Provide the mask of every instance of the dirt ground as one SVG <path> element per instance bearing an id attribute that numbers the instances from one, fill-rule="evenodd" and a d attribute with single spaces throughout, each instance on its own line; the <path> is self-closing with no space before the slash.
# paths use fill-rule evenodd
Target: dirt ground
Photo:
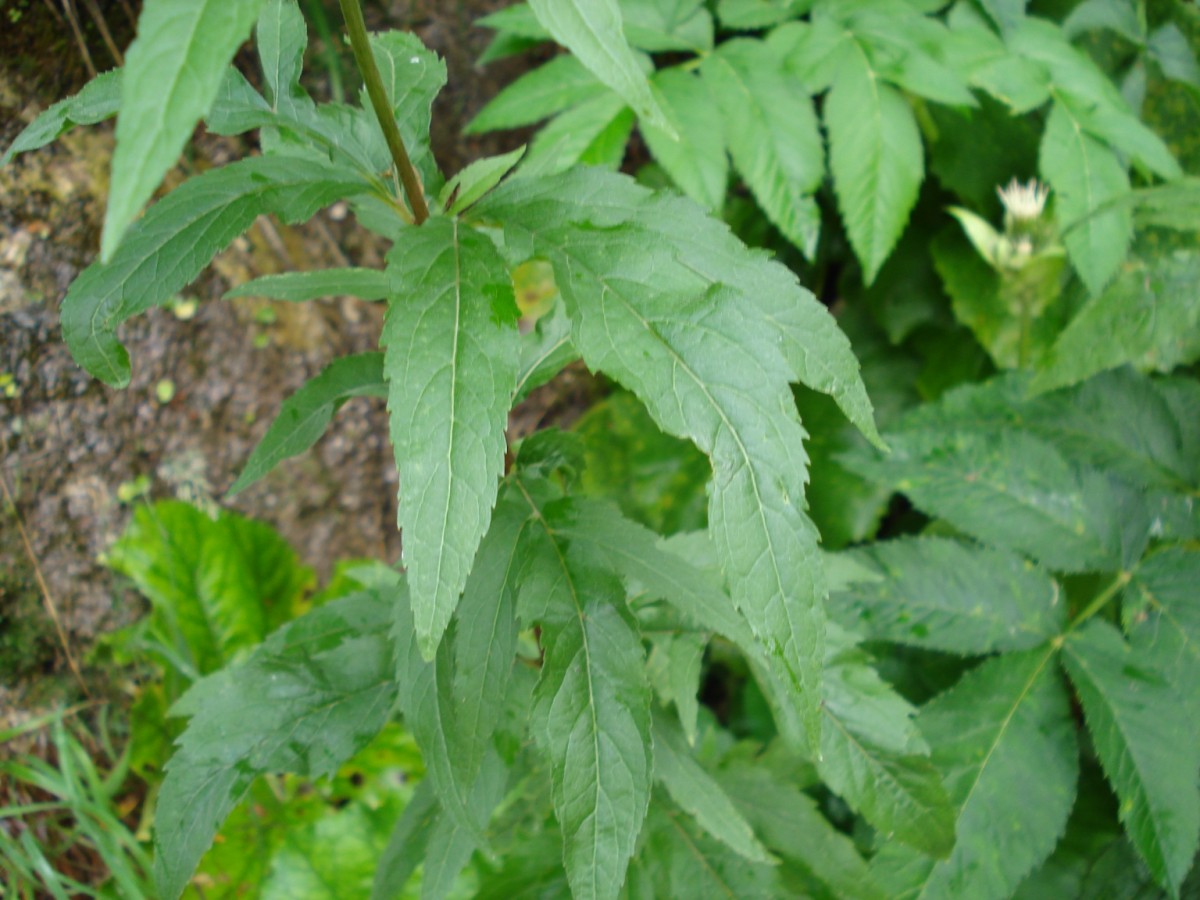
<path id="1" fill-rule="evenodd" d="M 96 254 L 112 143 L 110 126 L 78 130 L 50 148 L 23 156 L 0 172 L 0 470 L 16 508 L 0 495 L 0 718 L 74 698 L 59 638 L 45 610 L 47 592 L 61 617 L 67 642 L 80 659 L 97 635 L 128 622 L 141 611 L 138 602 L 97 560 L 122 530 L 135 503 L 175 496 L 225 506 L 272 523 L 322 576 L 338 558 L 368 555 L 393 560 L 400 554 L 395 522 L 395 481 L 382 402 L 359 399 L 346 404 L 319 445 L 227 504 L 221 498 L 283 399 L 335 356 L 375 346 L 381 309 L 345 298 L 305 305 L 219 300 L 227 287 L 264 273 L 336 265 L 378 265 L 382 248 L 334 210 L 297 229 L 263 222 L 218 259 L 215 270 L 183 292 L 183 308 L 156 310 L 128 322 L 120 332 L 133 360 L 133 382 L 117 392 L 90 378 L 75 365 L 61 339 L 57 308 L 69 284 Z M 531 64 L 527 59 L 476 67 L 490 32 L 471 26 L 475 19 L 506 4 L 505 0 L 391 0 L 366 6 L 369 26 L 411 28 L 448 61 L 450 84 L 435 108 L 434 147 L 443 171 L 452 172 L 480 155 L 512 149 L 522 136 L 507 134 L 462 139 L 459 129 L 496 91 Z M 59 0 L 5 0 L 0 25 L 0 148 L 40 111 L 87 81 L 87 66 Z M 245 151 L 245 144 L 199 134 L 195 158 L 205 166 L 225 162 Z M 132 32 L 124 0 L 100 4 L 116 46 L 126 47 Z M 102 71 L 114 64 L 104 37 L 82 11 L 81 30 L 94 65 Z M 330 22 L 338 23 L 336 2 L 328 1 Z"/>

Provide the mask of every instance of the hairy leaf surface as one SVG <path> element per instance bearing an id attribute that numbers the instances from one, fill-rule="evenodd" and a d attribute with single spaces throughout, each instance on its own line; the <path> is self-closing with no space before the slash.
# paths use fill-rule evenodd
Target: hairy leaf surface
<path id="1" fill-rule="evenodd" d="M 413 615 L 423 656 L 431 658 L 463 590 L 477 549 L 488 527 L 504 460 L 507 413 L 516 382 L 519 350 L 515 304 L 508 272 L 489 239 L 454 220 L 438 218 L 407 232 L 388 257 L 393 289 L 382 337 L 389 394 L 390 431 L 400 477 L 399 523 L 403 533 L 403 557 L 412 596 Z"/>

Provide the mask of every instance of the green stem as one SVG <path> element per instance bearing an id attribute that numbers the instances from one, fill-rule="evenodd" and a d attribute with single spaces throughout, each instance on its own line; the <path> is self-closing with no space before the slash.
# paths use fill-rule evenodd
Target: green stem
<path id="1" fill-rule="evenodd" d="M 363 77 L 367 91 L 412 210 L 415 223 L 419 226 L 430 216 L 419 179 L 409 157 L 396 123 L 381 77 L 370 48 L 368 36 L 359 0 L 339 0 L 356 63 Z"/>
<path id="2" fill-rule="evenodd" d="M 1092 601 L 1069 625 L 1068 632 L 1075 630 L 1098 612 L 1121 590 L 1130 582 L 1132 576 L 1130 572 L 1122 571 L 1117 576 L 1108 586 L 1095 597 Z"/>

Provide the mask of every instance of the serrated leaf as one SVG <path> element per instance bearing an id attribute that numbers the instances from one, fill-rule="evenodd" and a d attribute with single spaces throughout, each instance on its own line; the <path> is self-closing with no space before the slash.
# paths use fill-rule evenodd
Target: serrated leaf
<path id="1" fill-rule="evenodd" d="M 693 817 L 711 835 L 748 860 L 768 864 L 774 862 L 774 858 L 755 835 L 754 831 L 716 780 L 694 758 L 676 724 L 659 715 L 654 718 L 653 727 L 655 779 L 661 782 L 676 804 Z"/>
<path id="2" fill-rule="evenodd" d="M 470 206 L 498 184 L 503 177 L 514 167 L 526 151 L 523 145 L 517 149 L 509 153 L 477 160 L 467 166 L 449 180 L 439 194 L 438 204 L 451 214 L 455 214 Z"/>
<path id="3" fill-rule="evenodd" d="M 329 166 L 303 160 L 261 157 L 245 159 L 191 178 L 148 211 L 132 229 L 110 261 L 93 263 L 73 282 L 61 306 L 63 335 L 77 363 L 114 388 L 128 385 L 130 373 L 128 353 L 115 337 L 115 327 L 133 315 L 163 304 L 201 272 L 219 251 L 248 228 L 259 214 L 274 213 L 289 222 L 303 221 L 334 200 L 368 190 L 364 182 Z"/>
<path id="4" fill-rule="evenodd" d="M 736 39 L 724 42 L 717 51 L 707 56 L 701 67 L 702 76 L 725 118 L 725 138 L 735 165 L 767 216 L 809 259 L 814 259 L 820 228 L 820 213 L 811 194 L 820 186 L 824 173 L 823 149 L 811 99 L 795 89 L 785 70 L 783 56 L 763 41 Z"/>
<path id="5" fill-rule="evenodd" d="M 291 107 L 298 100 L 307 101 L 307 95 L 300 86 L 300 78 L 307 41 L 307 27 L 296 0 L 265 0 L 256 26 L 256 41 L 267 89 L 267 95 L 273 110 Z"/>
<path id="6" fill-rule="evenodd" d="M 1100 294 L 1090 299 L 1061 334 L 1033 385 L 1034 390 L 1048 390 L 1080 382 L 1093 374 L 1129 363 L 1139 368 L 1166 371 L 1200 356 L 1200 303 L 1196 302 L 1196 285 L 1200 280 L 1200 252 L 1179 251 L 1148 259 L 1136 259 Z"/>
<path id="7" fill-rule="evenodd" d="M 262 478 L 283 460 L 300 454 L 311 448 L 323 434 L 338 407 L 348 399 L 359 396 L 387 397 L 387 387 L 384 377 L 384 358 L 381 352 L 368 352 L 337 359 L 285 400 L 267 432 L 256 446 L 241 473 L 226 495 L 231 497 Z"/>
<path id="8" fill-rule="evenodd" d="M 1049 856 L 1064 830 L 1074 799 L 1078 773 L 1077 744 L 1068 699 L 1053 663 L 1054 646 L 1047 646 L 994 658 L 971 671 L 954 687 L 923 708 L 918 721 L 933 750 L 933 760 L 946 777 L 946 786 L 957 812 L 956 839 L 952 855 L 933 865 L 899 865 L 910 856 L 900 849 L 885 848 L 876 869 L 894 873 L 883 885 L 895 897 L 946 898 L 970 897 L 990 900 L 1008 897 L 1032 868 Z M 1039 799 L 1034 807 L 1026 801 L 1032 795 Z M 895 877 L 906 868 L 908 877 Z"/>
<path id="9" fill-rule="evenodd" d="M 17 135 L 0 160 L 0 167 L 7 165 L 16 155 L 43 147 L 78 125 L 94 124 L 116 115 L 120 107 L 123 72 L 117 69 L 102 74 L 91 80 L 77 93 L 56 103 L 41 113 Z"/>
<path id="10" fill-rule="evenodd" d="M 1153 173 L 1166 180 L 1181 179 L 1184 173 L 1164 142 L 1130 111 L 1111 105 L 1080 99 L 1065 91 L 1059 91 L 1055 99 L 1069 109 L 1071 118 L 1091 134 L 1104 141 L 1115 149 L 1124 153 Z"/>
<path id="11" fill-rule="evenodd" d="M 951 106 L 974 107 L 977 103 L 966 82 L 956 71 L 941 60 L 942 49 L 953 40 L 952 35 L 935 19 L 914 12 L 898 16 L 893 12 L 866 8 L 855 14 L 851 21 L 852 32 L 878 75 L 909 93 Z"/>
<path id="12" fill-rule="evenodd" d="M 333 268 L 312 271 L 290 272 L 263 276 L 246 282 L 226 292 L 224 299 L 252 296 L 291 302 L 301 302 L 329 297 L 349 296 L 370 301 L 385 300 L 389 291 L 389 280 L 387 274 L 381 270 L 358 268 Z"/>
<path id="13" fill-rule="evenodd" d="M 1154 657 L 1127 645 L 1113 626 L 1093 620 L 1074 632 L 1064 645 L 1064 663 L 1079 695 L 1097 753 L 1120 801 L 1120 817 L 1131 840 L 1159 883 L 1176 897 L 1200 842 L 1200 796 L 1197 721 L 1171 713 L 1180 697 L 1158 668 Z"/>
<path id="14" fill-rule="evenodd" d="M 1082 123 L 1060 103 L 1054 103 L 1048 118 L 1041 145 L 1039 169 L 1054 191 L 1056 217 L 1062 228 L 1077 219 L 1084 219 L 1063 236 L 1072 264 L 1092 295 L 1099 293 L 1121 266 L 1132 234 L 1132 218 L 1127 210 L 1116 209 L 1100 215 L 1090 215 L 1098 206 L 1130 190 L 1128 176 L 1112 150 L 1085 131 Z"/>
<path id="15" fill-rule="evenodd" d="M 263 0 L 158 0 L 146 4 L 138 21 L 138 34 L 126 53 L 120 112 L 117 125 L 109 196 L 101 242 L 101 260 L 111 263 L 128 227 L 175 162 L 198 121 L 209 111 L 237 47 L 250 35 Z"/>
<path id="16" fill-rule="evenodd" d="M 370 591 L 335 601 L 278 630 L 240 666 L 224 669 L 198 683 L 174 706 L 173 713 L 192 717 L 168 766 L 156 807 L 155 878 L 161 897 L 178 898 L 221 822 L 259 774 L 289 772 L 317 777 L 329 774 L 366 744 L 385 722 L 395 694 L 391 645 L 385 634 L 391 614 L 391 599 Z"/>
<path id="17" fill-rule="evenodd" d="M 393 289 L 381 341 L 385 346 L 385 375 L 389 384 L 390 431 L 400 478 L 399 522 L 403 537 L 403 559 L 412 595 L 413 615 L 422 655 L 431 658 L 466 583 L 477 548 L 487 530 L 504 464 L 506 415 L 516 382 L 519 353 L 517 313 L 508 272 L 490 239 L 454 220 L 437 218 L 409 231 L 388 256 Z"/>
<path id="18" fill-rule="evenodd" d="M 523 624 L 540 626 L 544 658 L 530 719 L 535 740 L 550 762 L 555 814 L 563 833 L 563 861 L 575 898 L 616 898 L 648 808 L 652 774 L 649 689 L 645 681 L 642 645 L 624 610 L 624 592 L 615 576 L 586 564 L 555 535 L 555 508 L 540 505 L 526 492 L 539 523 L 530 528 L 520 600 Z"/>
<path id="19" fill-rule="evenodd" d="M 1048 575 L 1010 552 L 939 538 L 928 537 L 887 541 L 847 553 L 852 560 L 880 574 L 879 580 L 853 583 L 830 598 L 831 615 L 850 628 L 865 633 L 868 637 L 970 655 L 1029 648 L 1060 634 L 1066 620 L 1066 603 L 1056 583 Z"/>
<path id="20" fill-rule="evenodd" d="M 540 130 L 533 140 L 520 170 L 523 177 L 541 177 L 562 172 L 580 163 L 616 169 L 624 157 L 627 142 L 634 123 L 633 114 L 618 95 L 607 92 L 563 112 Z"/>
<path id="21" fill-rule="evenodd" d="M 520 127 L 534 123 L 606 93 L 606 87 L 591 74 L 576 57 L 564 54 L 525 74 L 499 92 L 471 121 L 464 130 L 468 134 Z"/>
<path id="22" fill-rule="evenodd" d="M 434 100 L 448 79 L 445 62 L 428 48 L 412 33 L 393 30 L 370 35 L 371 48 L 392 107 L 396 122 L 410 157 L 422 180 L 427 193 L 433 193 L 440 187 L 441 177 L 431 151 L 430 138 L 431 109 Z M 391 157 L 377 123 L 364 87 L 360 93 L 360 103 L 363 110 L 372 110 L 363 117 L 366 134 L 383 169 L 391 165 Z"/>
<path id="23" fill-rule="evenodd" d="M 659 108 L 640 65 L 623 32 L 621 10 L 616 0 L 531 0 L 530 5 L 538 20 L 558 42 L 569 49 L 598 79 L 611 88 L 642 118 L 670 132 L 672 127 Z"/>
<path id="24" fill-rule="evenodd" d="M 844 55 L 824 106 L 824 120 L 829 136 L 830 165 L 838 201 L 852 246 L 863 268 L 865 283 L 870 284 L 902 233 L 915 202 L 924 172 L 924 158 L 920 135 L 911 109 L 899 91 L 880 81 L 861 47 Z"/>
<path id="25" fill-rule="evenodd" d="M 312 579 L 311 571 L 300 566 L 292 548 L 269 526 L 226 511 L 213 520 L 205 512 L 187 504 L 175 501 L 139 506 L 124 534 L 107 552 L 107 565 L 129 578 L 150 603 L 154 611 L 140 626 L 157 640 L 159 653 L 170 653 L 172 665 L 189 680 L 205 675 L 240 657 L 264 639 L 273 630 L 298 614 L 301 595 Z"/>
<path id="26" fill-rule="evenodd" d="M 649 123 L 641 123 L 640 130 L 651 152 L 662 167 L 683 192 L 708 210 L 717 210 L 723 205 L 728 178 L 728 164 L 725 147 L 725 124 L 705 83 L 695 75 L 676 67 L 656 72 L 651 81 L 665 116 L 671 121 L 678 138 L 674 139 L 664 131 Z"/>

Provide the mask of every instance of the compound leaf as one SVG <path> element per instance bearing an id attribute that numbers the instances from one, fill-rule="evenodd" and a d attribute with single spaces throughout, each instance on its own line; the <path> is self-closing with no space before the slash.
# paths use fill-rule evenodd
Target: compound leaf
<path id="1" fill-rule="evenodd" d="M 227 497 L 231 497 L 262 478 L 283 460 L 300 454 L 311 448 L 322 435 L 337 409 L 346 400 L 356 396 L 387 397 L 387 387 L 384 377 L 384 358 L 381 352 L 368 352 L 337 359 L 285 400 L 267 432 L 255 448 L 238 478 L 228 491 Z"/>
<path id="2" fill-rule="evenodd" d="M 110 263 L 129 225 L 174 164 L 198 121 L 210 110 L 235 51 L 250 34 L 263 0 L 157 0 L 146 3 L 139 19 L 137 37 L 127 50 L 109 196 L 101 242 L 101 260 Z"/>
<path id="3" fill-rule="evenodd" d="M 1077 690 L 1099 759 L 1120 800 L 1120 815 L 1130 839 L 1158 882 L 1175 896 L 1192 863 L 1200 836 L 1200 792 L 1197 723 L 1192 717 L 1176 714 L 1182 690 L 1195 691 L 1195 684 L 1171 685 L 1157 666 L 1156 658 L 1126 644 L 1113 626 L 1093 620 L 1074 632 L 1064 645 L 1064 664 Z"/>
<path id="4" fill-rule="evenodd" d="M 191 716 L 158 796 L 155 827 L 155 878 L 161 897 L 178 898 L 221 822 L 260 773 L 294 773 L 317 777 L 327 775 L 369 742 L 384 724 L 395 697 L 394 669 L 387 627 L 391 614 L 390 598 L 367 591 L 328 604 L 278 630 L 242 664 L 222 670 L 197 683 L 173 708 L 173 714 Z"/>
<path id="5" fill-rule="evenodd" d="M 403 557 L 412 596 L 412 611 L 422 655 L 431 659 L 467 580 L 476 551 L 488 527 L 504 462 L 507 411 L 516 383 L 519 354 L 516 307 L 508 271 L 490 239 L 455 220 L 437 218 L 407 232 L 388 256 L 393 290 L 382 335 L 389 392 L 390 431 L 400 478 L 399 522 L 403 537 Z"/>
<path id="6" fill-rule="evenodd" d="M 136 314 L 163 304 L 207 267 L 216 254 L 250 226 L 259 214 L 274 213 L 289 222 L 303 221 L 334 200 L 368 190 L 366 183 L 329 165 L 292 158 L 258 157 L 245 159 L 191 178 L 145 213 L 109 261 L 92 263 L 72 284 L 62 304 L 61 319 L 65 339 L 76 361 L 93 375 L 113 387 L 126 387 L 130 378 L 129 356 L 114 334 L 117 325 Z"/>

